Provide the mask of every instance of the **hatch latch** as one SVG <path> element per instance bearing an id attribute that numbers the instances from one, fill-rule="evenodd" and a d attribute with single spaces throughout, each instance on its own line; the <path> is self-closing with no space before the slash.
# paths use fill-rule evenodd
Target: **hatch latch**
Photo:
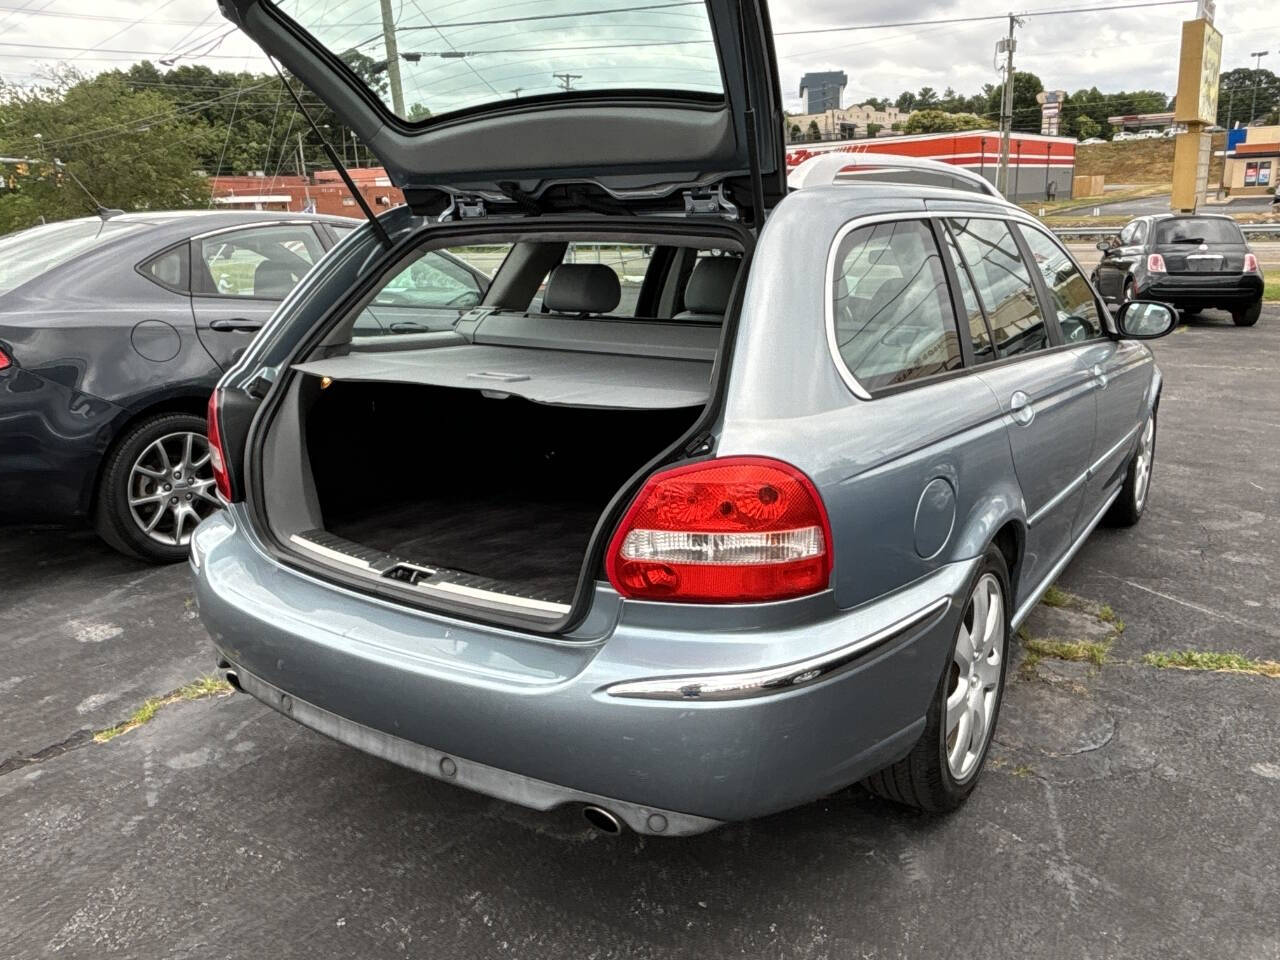
<path id="1" fill-rule="evenodd" d="M 691 189 L 683 193 L 685 216 L 715 216 L 735 220 L 739 217 L 738 209 L 725 194 L 723 182 L 712 187 L 700 187 Z"/>

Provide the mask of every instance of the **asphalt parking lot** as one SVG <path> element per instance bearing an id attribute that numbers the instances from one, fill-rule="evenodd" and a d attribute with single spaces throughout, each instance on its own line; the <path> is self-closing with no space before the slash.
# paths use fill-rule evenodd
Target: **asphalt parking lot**
<path id="1" fill-rule="evenodd" d="M 128 718 L 147 697 L 167 693 L 212 671 L 213 656 L 194 609 L 186 567 L 152 568 L 122 559 L 86 532 L 0 531 L 0 956 L 24 957 L 716 957 L 1280 957 L 1280 680 L 1248 674 L 1160 669 L 1141 660 L 1156 651 L 1230 651 L 1280 660 L 1280 307 L 1270 306 L 1254 329 L 1235 328 L 1223 313 L 1192 318 L 1155 348 L 1165 376 L 1152 499 L 1138 529 L 1097 532 L 1059 581 L 1078 600 L 1038 612 L 1028 630 L 1097 632 L 1111 647 L 1103 665 L 1046 659 L 1013 671 L 988 771 L 967 807 L 943 820 L 905 812 L 853 788 L 802 809 L 683 841 L 597 836 L 572 811 L 543 816 L 439 784 L 327 741 L 238 694 L 174 703 L 137 728 L 100 744 L 91 735 Z"/>

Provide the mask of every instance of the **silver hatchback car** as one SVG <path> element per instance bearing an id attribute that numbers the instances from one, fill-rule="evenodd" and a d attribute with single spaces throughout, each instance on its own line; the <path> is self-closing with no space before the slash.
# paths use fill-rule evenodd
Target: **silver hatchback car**
<path id="1" fill-rule="evenodd" d="M 975 786 L 998 717 L 1012 633 L 1100 520 L 1135 524 L 1148 500 L 1161 377 L 1143 340 L 1169 332 L 1175 320 L 1167 306 L 1131 300 L 1111 315 L 1060 242 L 976 175 L 929 161 L 844 154 L 813 158 L 786 177 L 771 34 L 764 3 L 718 0 L 651 9 L 653 44 L 631 43 L 626 10 L 568 13 L 553 4 L 510 18 L 427 2 L 361 48 L 381 66 L 360 76 L 340 56 L 350 29 L 267 0 L 224 0 L 226 13 L 312 87 L 381 156 L 409 203 L 352 233 L 305 278 L 213 394 L 208 427 L 223 510 L 196 529 L 191 556 L 200 608 L 232 683 L 284 714 L 339 741 L 457 785 L 541 810 L 578 804 L 598 828 L 678 836 L 796 806 L 861 780 L 881 796 L 935 812 L 956 807 Z M 459 59 L 547 80 L 513 97 L 468 76 Z M 465 58 L 406 52 L 410 37 L 462 34 Z M 492 275 L 480 290 L 441 266 L 440 250 Z M 576 84 L 550 77 L 572 62 Z"/>

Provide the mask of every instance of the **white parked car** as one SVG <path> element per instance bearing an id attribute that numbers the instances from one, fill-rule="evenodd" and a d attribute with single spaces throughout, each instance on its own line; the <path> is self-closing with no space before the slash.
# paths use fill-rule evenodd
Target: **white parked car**
<path id="1" fill-rule="evenodd" d="M 1098 137 L 1091 137 L 1084 140 L 1080 141 L 1079 146 L 1100 144 L 1107 142 L 1103 139 Z"/>
<path id="2" fill-rule="evenodd" d="M 1129 141 L 1139 139 L 1139 135 L 1133 132 L 1123 130 L 1116 133 L 1113 138 L 1113 142 L 1118 142 Z"/>

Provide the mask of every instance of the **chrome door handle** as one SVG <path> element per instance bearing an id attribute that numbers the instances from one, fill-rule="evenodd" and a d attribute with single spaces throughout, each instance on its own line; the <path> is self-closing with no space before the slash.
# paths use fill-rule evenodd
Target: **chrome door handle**
<path id="1" fill-rule="evenodd" d="M 1012 396 L 1010 402 L 1010 414 L 1017 423 L 1023 426 L 1027 426 L 1034 420 L 1035 412 L 1028 395 L 1022 391 L 1016 391 Z"/>
<path id="2" fill-rule="evenodd" d="M 1100 364 L 1096 364 L 1092 367 L 1091 372 L 1099 388 L 1105 389 L 1108 383 L 1108 378 L 1103 368 Z"/>

